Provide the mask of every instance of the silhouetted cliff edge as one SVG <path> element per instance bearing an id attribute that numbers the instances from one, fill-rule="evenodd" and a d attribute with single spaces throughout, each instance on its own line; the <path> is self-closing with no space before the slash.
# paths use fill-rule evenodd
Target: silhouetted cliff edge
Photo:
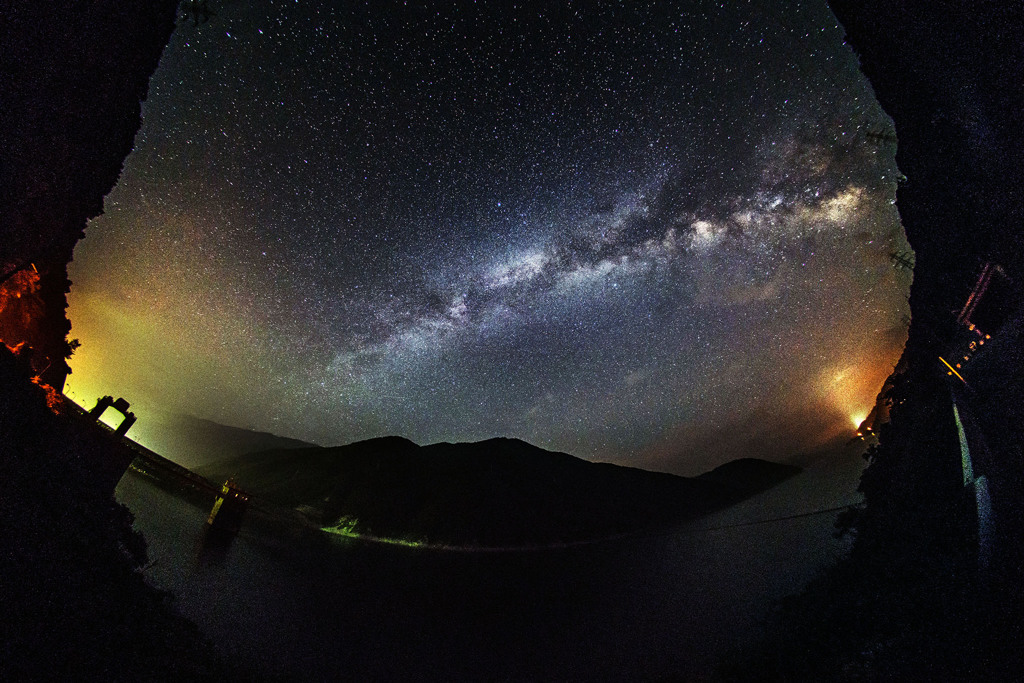
<path id="1" fill-rule="evenodd" d="M 10 346 L 25 341 L 34 348 L 33 366 L 43 380 L 60 390 L 69 369 L 65 360 L 72 350 L 65 338 L 71 326 L 66 317 L 67 267 L 88 220 L 101 214 L 105 195 L 114 187 L 141 123 L 141 108 L 151 76 L 175 26 L 177 0 L 71 2 L 0 0 L 0 91 L 0 216 L 0 289 L 20 272 L 38 276 L 38 289 L 33 294 L 43 315 L 33 315 L 32 329 L 20 333 L 21 339 L 3 338 Z"/>
<path id="2" fill-rule="evenodd" d="M 170 607 L 169 596 L 146 585 L 139 568 L 146 563 L 145 543 L 132 529 L 131 514 L 111 498 L 111 471 L 103 466 L 106 447 L 98 432 L 50 410 L 45 390 L 29 378 L 36 375 L 59 390 L 68 371 L 67 264 L 88 220 L 101 212 L 104 197 L 115 184 L 140 124 L 140 111 L 150 77 L 175 26 L 178 0 L 96 0 L 88 2 L 0 0 L 0 257 L 0 290 L 20 277 L 31 279 L 31 329 L 7 324 L 3 341 L 13 346 L 25 342 L 19 358 L 0 343 L 0 567 L 0 680 L 225 680 L 231 673 L 193 626 Z"/>

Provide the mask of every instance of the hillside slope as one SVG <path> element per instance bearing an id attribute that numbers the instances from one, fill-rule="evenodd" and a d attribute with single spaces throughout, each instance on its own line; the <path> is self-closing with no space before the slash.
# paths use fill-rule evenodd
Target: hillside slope
<path id="1" fill-rule="evenodd" d="M 321 524 L 338 526 L 349 532 L 433 543 L 491 546 L 545 544 L 586 540 L 666 526 L 733 502 L 773 484 L 798 470 L 761 461 L 761 470 L 773 473 L 760 488 L 722 476 L 711 479 L 692 479 L 608 464 L 587 462 L 564 453 L 549 452 L 518 440 L 500 438 L 474 443 L 438 444 L 422 447 L 400 437 L 385 437 L 334 448 L 316 448 L 251 454 L 198 469 L 201 474 L 215 479 L 234 478 L 244 489 L 277 503 L 307 509 Z"/>
<path id="2" fill-rule="evenodd" d="M 153 413 L 132 428 L 132 437 L 147 447 L 184 466 L 193 467 L 261 451 L 314 447 L 315 444 L 273 434 L 245 429 L 187 415 Z"/>

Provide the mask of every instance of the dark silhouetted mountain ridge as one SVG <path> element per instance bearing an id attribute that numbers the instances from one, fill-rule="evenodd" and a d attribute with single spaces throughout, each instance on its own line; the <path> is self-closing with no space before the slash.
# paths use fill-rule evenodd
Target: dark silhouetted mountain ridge
<path id="1" fill-rule="evenodd" d="M 751 495 L 771 487 L 800 472 L 801 468 L 797 466 L 775 463 L 755 458 L 741 458 L 721 465 L 710 471 L 698 476 L 700 480 L 718 482 L 734 490 L 743 495 Z"/>
<path id="2" fill-rule="evenodd" d="M 192 467 L 261 451 L 315 447 L 315 444 L 270 433 L 230 426 L 189 415 L 175 414 L 152 414 L 133 427 L 133 437 L 137 436 L 144 445 L 172 460 L 188 467 Z"/>
<path id="3" fill-rule="evenodd" d="M 422 447 L 401 437 L 382 437 L 338 447 L 267 451 L 225 460 L 197 470 L 212 479 L 234 478 L 244 489 L 278 504 L 303 508 L 322 525 L 342 525 L 355 533 L 445 544 L 496 546 L 546 544 L 587 540 L 667 526 L 732 503 L 794 474 L 798 468 L 753 460 L 711 478 L 687 478 L 604 463 L 592 463 L 564 453 L 547 451 L 515 439 L 499 438 L 473 443 L 440 443 Z M 743 475 L 734 481 L 729 478 L 731 471 Z M 763 485 L 754 484 L 758 475 Z"/>

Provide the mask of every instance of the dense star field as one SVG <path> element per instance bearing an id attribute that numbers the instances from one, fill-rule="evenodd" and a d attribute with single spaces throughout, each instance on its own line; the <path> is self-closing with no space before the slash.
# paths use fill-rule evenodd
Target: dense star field
<path id="1" fill-rule="evenodd" d="M 336 8 L 333 3 L 223 1 L 206 24 L 179 26 L 153 79 L 137 143 L 102 217 L 91 223 L 72 263 L 71 336 L 81 340 L 66 391 L 81 403 L 109 393 L 129 398 L 144 424 L 155 411 L 180 412 L 329 445 L 393 433 L 424 443 L 508 436 L 588 458 L 690 474 L 743 454 L 780 459 L 847 433 L 866 414 L 904 342 L 910 273 L 891 257 L 908 251 L 894 203 L 896 178 L 891 123 L 876 102 L 824 1 L 727 3 L 524 3 L 519 5 L 370 3 Z"/>

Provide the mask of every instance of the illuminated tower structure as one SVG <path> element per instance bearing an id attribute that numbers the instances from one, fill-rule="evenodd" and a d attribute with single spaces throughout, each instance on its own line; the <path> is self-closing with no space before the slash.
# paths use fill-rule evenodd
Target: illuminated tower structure
<path id="1" fill-rule="evenodd" d="M 115 435 L 119 437 L 125 436 L 128 430 L 137 420 L 136 416 L 128 410 L 130 406 L 129 402 L 123 398 L 119 398 L 114 400 L 112 396 L 105 396 L 98 400 L 96 405 L 89 413 L 89 417 L 94 421 L 98 421 L 107 408 L 112 408 L 121 413 L 123 417 L 122 421 L 115 431 Z"/>
<path id="2" fill-rule="evenodd" d="M 209 528 L 231 533 L 237 532 L 241 525 L 242 518 L 248 506 L 248 495 L 239 488 L 230 478 L 224 482 L 211 510 L 206 523 Z"/>

